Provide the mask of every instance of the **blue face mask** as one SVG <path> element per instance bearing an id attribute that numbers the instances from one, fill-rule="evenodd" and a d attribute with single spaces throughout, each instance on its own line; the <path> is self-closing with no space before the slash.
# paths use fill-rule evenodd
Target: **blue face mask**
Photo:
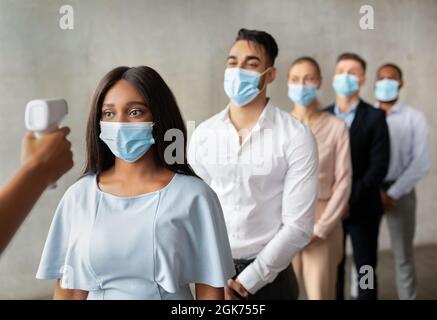
<path id="1" fill-rule="evenodd" d="M 247 104 L 254 99 L 261 91 L 258 87 L 261 76 L 265 74 L 270 68 L 267 69 L 262 73 L 255 72 L 246 70 L 239 68 L 226 68 L 224 76 L 224 89 L 226 93 L 230 100 L 234 102 L 239 107 L 243 106 Z"/>
<path id="2" fill-rule="evenodd" d="M 101 121 L 100 124 L 101 129 L 100 138 L 109 148 L 115 156 L 125 161 L 132 163 L 141 158 L 150 148 L 155 142 L 152 133 L 153 123 L 149 122 L 109 122 Z"/>
<path id="3" fill-rule="evenodd" d="M 396 100 L 398 96 L 399 92 L 399 82 L 395 80 L 389 79 L 384 79 L 376 82 L 375 89 L 375 96 L 378 101 L 387 102 Z"/>
<path id="4" fill-rule="evenodd" d="M 317 90 L 316 86 L 312 85 L 305 85 L 289 84 L 288 87 L 288 96 L 291 101 L 300 106 L 306 107 L 316 98 L 317 94 Z"/>
<path id="5" fill-rule="evenodd" d="M 341 74 L 337 74 L 334 78 L 333 86 L 334 90 L 338 95 L 347 97 L 351 96 L 358 91 L 359 87 L 359 78 L 356 76 L 345 73 Z"/>

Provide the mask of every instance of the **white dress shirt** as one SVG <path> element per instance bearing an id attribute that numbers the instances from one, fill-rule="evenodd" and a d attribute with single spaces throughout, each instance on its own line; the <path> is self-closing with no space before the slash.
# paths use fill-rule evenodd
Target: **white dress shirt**
<path id="1" fill-rule="evenodd" d="M 426 120 L 423 114 L 417 110 L 398 102 L 387 112 L 386 116 L 390 137 L 390 160 L 388 172 L 385 181 L 396 181 L 388 190 L 387 194 L 394 199 L 398 199 L 402 196 L 411 192 L 417 182 L 426 175 L 430 168 L 431 163 L 430 156 L 429 132 Z M 380 105 L 376 104 L 377 108 Z"/>
<path id="2" fill-rule="evenodd" d="M 228 117 L 229 107 L 199 125 L 192 135 L 188 155 L 189 161 L 196 173 L 206 181 L 218 195 L 224 214 L 232 251 L 233 259 L 256 259 L 237 277 L 242 285 L 252 294 L 273 281 L 280 272 L 290 265 L 292 257 L 308 243 L 313 233 L 314 219 L 314 212 L 318 191 L 318 158 L 316 142 L 310 129 L 302 123 L 287 113 L 275 107 L 269 101 L 253 129 L 240 146 L 240 136 Z"/>

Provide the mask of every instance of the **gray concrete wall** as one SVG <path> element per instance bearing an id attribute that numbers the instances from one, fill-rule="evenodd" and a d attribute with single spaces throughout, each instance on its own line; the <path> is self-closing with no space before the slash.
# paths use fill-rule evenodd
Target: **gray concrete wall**
<path id="1" fill-rule="evenodd" d="M 32 98 L 58 96 L 69 100 L 70 113 L 67 123 L 72 129 L 71 137 L 76 164 L 73 170 L 61 180 L 56 190 L 46 192 L 0 261 L 0 298 L 26 298 L 45 297 L 50 294 L 53 283 L 33 280 L 51 219 L 56 206 L 65 189 L 74 182 L 83 168 L 84 154 L 84 133 L 91 94 L 102 75 L 117 65 L 148 65 L 156 68 L 174 91 L 186 119 L 199 121 L 207 118 L 223 108 L 227 100 L 222 88 L 225 58 L 238 29 L 242 27 L 261 29 L 269 32 L 277 39 L 280 49 L 277 62 L 278 78 L 268 90 L 274 102 L 284 109 L 290 109 L 286 89 L 286 72 L 291 60 L 302 55 L 311 55 L 321 62 L 325 82 L 321 90 L 320 100 L 326 104 L 332 102 L 334 97 L 330 84 L 336 56 L 346 50 L 357 52 L 367 59 L 369 66 L 368 76 L 369 82 L 362 93 L 365 99 L 372 101 L 372 84 L 377 66 L 386 61 L 398 63 L 405 71 L 406 84 L 401 100 L 411 103 L 426 114 L 431 130 L 431 139 L 434 146 L 437 138 L 437 109 L 435 103 L 435 93 L 437 86 L 437 0 L 387 0 L 383 1 L 317 0 L 298 1 L 284 0 L 260 0 L 206 1 L 202 0 L 118 1 L 50 1 L 0 0 L 0 185 L 4 184 L 18 168 L 21 137 L 24 133 L 23 116 L 25 103 Z M 437 166 L 434 160 L 431 174 L 418 185 L 419 206 L 416 243 L 437 243 L 437 190 L 436 186 Z M 75 30 L 60 30 L 59 25 L 59 7 L 68 3 L 74 7 Z M 375 30 L 359 29 L 360 5 L 371 4 L 375 10 Z M 385 249 L 389 244 L 384 226 L 380 246 Z"/>

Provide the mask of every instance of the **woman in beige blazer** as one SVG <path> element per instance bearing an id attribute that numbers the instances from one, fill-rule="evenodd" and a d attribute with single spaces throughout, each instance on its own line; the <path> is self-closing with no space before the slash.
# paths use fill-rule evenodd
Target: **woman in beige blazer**
<path id="1" fill-rule="evenodd" d="M 343 215 L 346 210 L 351 189 L 352 173 L 348 128 L 343 121 L 319 109 L 319 104 L 316 98 L 317 92 L 321 85 L 321 74 L 319 65 L 315 60 L 309 57 L 301 57 L 293 62 L 289 70 L 288 79 L 288 95 L 294 104 L 291 114 L 303 122 L 310 126 L 318 144 L 319 158 L 319 189 L 318 202 L 316 207 L 314 233 L 311 241 L 292 261 L 297 277 L 305 287 L 308 299 L 315 300 L 335 299 L 337 272 L 337 267 L 342 258 L 343 238 L 342 221 Z"/>

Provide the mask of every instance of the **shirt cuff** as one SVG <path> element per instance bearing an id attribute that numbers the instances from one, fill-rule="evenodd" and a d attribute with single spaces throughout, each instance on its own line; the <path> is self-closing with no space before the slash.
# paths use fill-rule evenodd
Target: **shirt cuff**
<path id="1" fill-rule="evenodd" d="M 249 293 L 253 295 L 259 290 L 267 284 L 268 282 L 262 280 L 255 269 L 254 264 L 255 263 L 252 263 L 246 267 L 238 276 L 237 278 L 238 280 L 241 284 Z"/>
<path id="2" fill-rule="evenodd" d="M 402 196 L 397 193 L 400 193 L 396 191 L 396 187 L 395 189 L 393 185 L 386 193 L 386 194 L 392 198 L 392 199 L 397 200 Z"/>

